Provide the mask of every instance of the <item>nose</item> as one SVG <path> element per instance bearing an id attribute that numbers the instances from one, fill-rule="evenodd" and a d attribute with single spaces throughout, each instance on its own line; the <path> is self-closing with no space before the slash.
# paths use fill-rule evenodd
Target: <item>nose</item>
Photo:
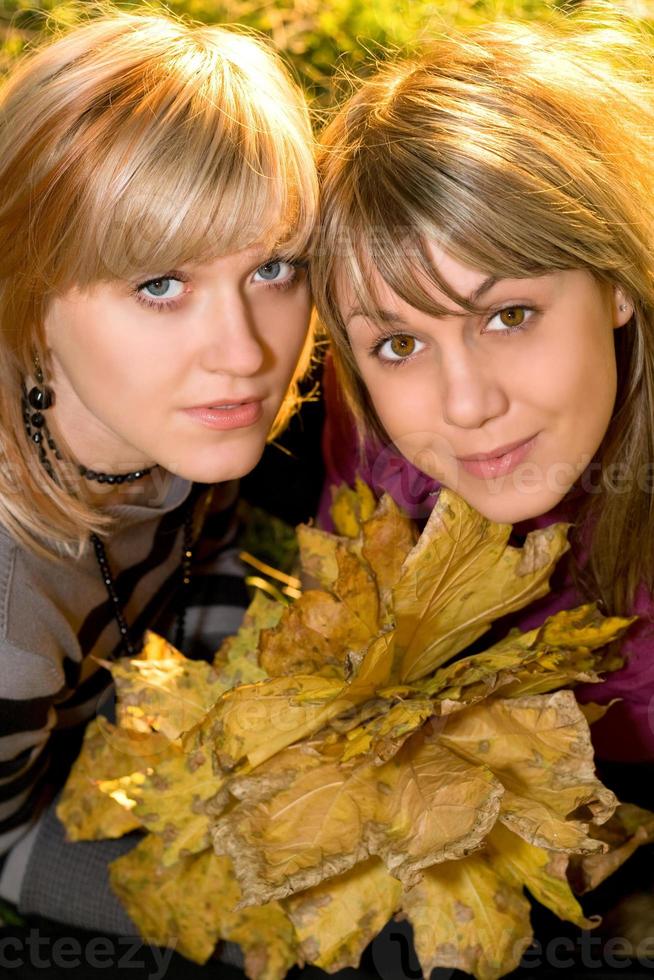
<path id="1" fill-rule="evenodd" d="M 202 367 L 207 371 L 245 377 L 256 375 L 263 367 L 266 356 L 266 349 L 259 334 L 254 317 L 245 298 L 240 292 L 235 290 L 226 295 L 223 290 L 221 297 L 207 312 L 200 342 L 200 359 Z"/>
<path id="2" fill-rule="evenodd" d="M 508 410 L 509 400 L 504 381 L 498 376 L 497 365 L 491 362 L 478 350 L 473 350 L 464 346 L 455 352 L 450 352 L 446 362 L 444 361 L 441 375 L 442 409 L 444 421 L 449 425 L 465 429 L 479 428 L 491 419 L 502 415 Z"/>

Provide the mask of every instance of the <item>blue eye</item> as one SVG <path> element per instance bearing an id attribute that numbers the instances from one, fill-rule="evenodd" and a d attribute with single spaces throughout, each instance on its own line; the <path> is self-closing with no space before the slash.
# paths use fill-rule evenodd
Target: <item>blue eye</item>
<path id="1" fill-rule="evenodd" d="M 139 287 L 139 291 L 149 298 L 166 300 L 175 299 L 182 295 L 183 291 L 183 283 L 179 280 L 169 277 L 164 277 L 151 280 Z"/>
<path id="2" fill-rule="evenodd" d="M 289 262 L 274 259 L 258 267 L 254 275 L 254 281 L 260 281 L 279 284 L 293 279 L 296 273 L 296 266 Z"/>

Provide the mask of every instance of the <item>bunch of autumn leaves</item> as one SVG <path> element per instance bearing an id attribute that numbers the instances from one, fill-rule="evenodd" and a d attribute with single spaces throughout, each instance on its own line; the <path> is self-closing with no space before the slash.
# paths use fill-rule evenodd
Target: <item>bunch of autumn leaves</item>
<path id="1" fill-rule="evenodd" d="M 254 980 L 279 980 L 294 963 L 311 962 L 331 971 L 357 963 L 364 948 L 395 913 L 409 918 L 425 976 L 436 965 L 462 968 L 481 980 L 492 980 L 514 969 L 532 937 L 524 888 L 562 918 L 589 926 L 565 876 L 571 855 L 589 855 L 591 884 L 605 875 L 602 834 L 618 802 L 596 778 L 587 719 L 566 684 L 600 679 L 597 672 L 614 668 L 600 649 L 623 633 L 631 620 L 603 617 L 592 604 L 553 616 L 540 628 L 524 634 L 515 630 L 479 654 L 462 654 L 497 619 L 547 593 L 549 575 L 568 546 L 564 524 L 530 533 L 521 548 L 509 545 L 510 526 L 493 524 L 444 490 L 421 536 L 387 496 L 377 505 L 365 485 L 337 493 L 334 506 L 335 536 L 307 526 L 297 529 L 304 572 L 317 584 L 289 605 L 257 595 L 238 634 L 225 642 L 212 664 L 187 659 L 154 634 L 138 658 L 110 664 L 118 694 L 116 726 L 99 717 L 88 729 L 84 746 L 57 809 L 73 841 L 118 836 L 139 827 L 147 832 L 137 847 L 111 865 L 111 884 L 147 941 L 175 948 L 198 963 L 207 960 L 220 938 L 243 946 L 246 972 Z M 617 833 L 624 852 L 636 839 Z"/>

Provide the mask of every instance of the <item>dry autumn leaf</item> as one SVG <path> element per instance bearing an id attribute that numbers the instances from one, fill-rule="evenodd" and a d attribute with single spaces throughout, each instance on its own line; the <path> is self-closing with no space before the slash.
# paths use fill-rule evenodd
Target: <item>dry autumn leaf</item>
<path id="1" fill-rule="evenodd" d="M 205 849 L 211 845 L 210 819 L 204 807 L 222 788 L 225 779 L 214 772 L 210 754 L 201 748 L 194 751 L 187 750 L 187 740 L 192 737 L 192 732 L 182 738 L 181 745 L 171 745 L 165 757 L 143 772 L 134 773 L 121 779 L 99 781 L 99 789 L 115 799 L 117 793 L 122 797 L 123 805 L 130 805 L 130 812 L 142 827 L 161 836 L 164 845 L 161 854 L 161 862 L 167 866 L 184 857 Z"/>
<path id="2" fill-rule="evenodd" d="M 418 542 L 406 558 L 398 581 L 392 592 L 392 605 L 396 627 L 394 635 L 394 674 L 397 681 L 409 683 L 425 676 L 482 635 L 494 619 L 520 608 L 548 592 L 548 581 L 555 564 L 568 547 L 565 525 L 556 525 L 528 534 L 522 549 L 508 545 L 511 526 L 494 524 L 462 503 L 453 493 L 443 490 Z"/>
<path id="3" fill-rule="evenodd" d="M 345 537 L 356 538 L 360 533 L 363 525 L 374 515 L 377 503 L 371 490 L 358 476 L 353 490 L 344 485 L 332 489 L 332 506 L 331 511 L 336 533 Z"/>
<path id="4" fill-rule="evenodd" d="M 126 798 L 120 798 L 120 802 L 100 790 L 98 783 L 104 778 L 116 778 L 146 771 L 168 754 L 170 746 L 164 736 L 154 733 L 142 733 L 116 727 L 101 716 L 88 723 L 81 752 L 74 764 L 57 806 L 57 816 L 65 824 L 68 840 L 75 841 L 117 838 L 143 825 L 133 813 Z"/>
<path id="5" fill-rule="evenodd" d="M 404 895 L 402 904 L 403 912 L 412 924 L 416 950 L 425 976 L 429 976 L 433 968 L 438 966 L 456 968 L 472 974 L 478 980 L 496 980 L 517 966 L 532 937 L 529 915 L 530 907 L 520 888 L 507 882 L 499 876 L 486 855 L 482 853 L 441 864 L 427 870 L 419 883 Z"/>
<path id="6" fill-rule="evenodd" d="M 439 698 L 446 697 L 470 704 L 494 693 L 501 688 L 502 697 L 546 692 L 560 687 L 571 680 L 598 681 L 593 669 L 596 663 L 594 652 L 604 646 L 624 621 L 603 616 L 594 605 L 588 604 L 569 611 L 562 611 L 551 617 L 540 627 L 523 634 L 514 629 L 503 639 L 479 654 L 458 659 L 449 665 L 439 669 L 427 680 L 416 685 L 423 693 Z"/>
<path id="7" fill-rule="evenodd" d="M 514 699 L 494 699 L 448 716 L 442 720 L 441 742 L 458 755 L 472 762 L 485 764 L 497 777 L 505 788 L 499 817 L 505 825 L 529 842 L 549 849 L 587 853 L 604 849 L 602 843 L 588 835 L 589 822 L 602 823 L 608 819 L 617 804 L 616 798 L 596 778 L 588 726 L 571 691 L 559 691 L 551 694 Z M 576 818 L 577 811 L 584 814 L 585 819 Z"/>
<path id="8" fill-rule="evenodd" d="M 595 888 L 615 871 L 643 844 L 654 840 L 654 814 L 633 804 L 620 804 L 609 820 L 601 826 L 592 828 L 592 835 L 607 845 L 610 849 L 605 852 L 572 856 L 569 878 L 574 882 L 577 893 L 583 894 Z"/>
<path id="9" fill-rule="evenodd" d="M 172 741 L 201 719 L 225 688 L 213 667 L 203 661 L 188 660 L 163 638 L 149 632 L 144 647 L 139 656 L 106 664 L 113 676 L 118 697 L 117 718 L 121 727 L 129 727 L 142 731 L 159 731 Z"/>
<path id="10" fill-rule="evenodd" d="M 225 691 L 241 684 L 250 684 L 266 678 L 266 672 L 259 664 L 259 641 L 262 631 L 271 629 L 277 626 L 285 608 L 282 604 L 271 601 L 262 592 L 257 591 L 244 617 L 243 622 L 237 634 L 227 638 L 214 658 L 213 666 Z"/>
<path id="11" fill-rule="evenodd" d="M 567 876 L 569 856 L 565 853 L 543 849 L 528 843 L 499 822 L 493 828 L 486 841 L 485 851 L 489 860 L 499 875 L 509 883 L 519 888 L 526 887 L 534 898 L 561 918 L 574 923 L 583 928 L 590 928 L 597 924 L 597 919 L 590 919 L 585 916 L 571 889 Z"/>
<path id="12" fill-rule="evenodd" d="M 336 878 L 286 899 L 282 904 L 294 926 L 302 955 L 308 961 L 329 972 L 357 966 L 364 949 L 383 927 L 399 906 L 402 894 L 402 884 L 391 876 L 380 861 L 373 858 Z"/>
<path id="13" fill-rule="evenodd" d="M 150 832 L 141 845 L 112 867 L 112 883 L 144 935 L 159 942 L 175 941 L 184 954 L 202 963 L 221 937 L 244 946 L 248 977 L 278 980 L 294 962 L 310 961 L 330 971 L 356 964 L 364 947 L 394 914 L 410 918 L 424 972 L 437 965 L 465 969 L 480 980 L 494 980 L 515 967 L 530 940 L 529 907 L 524 888 L 559 915 L 584 927 L 595 924 L 585 918 L 565 878 L 569 859 L 591 862 L 607 847 L 633 846 L 607 824 L 617 801 L 595 776 L 587 722 L 572 693 L 555 688 L 594 679 L 618 662 L 603 659 L 602 648 L 621 636 L 633 620 L 603 617 L 593 605 L 557 614 L 527 635 L 514 631 L 482 652 L 465 654 L 495 620 L 545 594 L 550 574 L 567 547 L 565 526 L 558 525 L 530 534 L 521 548 L 509 545 L 510 527 L 491 523 L 444 490 L 422 536 L 387 496 L 377 504 L 362 483 L 334 495 L 335 536 L 310 527 L 298 530 L 303 568 L 321 587 L 307 590 L 292 606 L 257 597 L 238 635 L 225 642 L 212 665 L 194 665 L 156 637 L 145 655 L 117 667 L 120 724 L 164 740 L 166 751 L 144 768 L 103 771 L 100 785 Z"/>
<path id="14" fill-rule="evenodd" d="M 238 942 L 242 946 L 249 977 L 253 980 L 281 980 L 297 958 L 295 934 L 291 922 L 277 904 L 251 910 L 234 911 L 241 897 L 228 861 L 220 858 L 208 850 L 166 867 L 161 864 L 162 840 L 154 835 L 149 835 L 131 851 L 110 865 L 110 881 L 130 916 L 139 926 L 142 936 L 150 943 L 162 946 L 172 946 L 193 962 L 205 963 L 212 954 L 219 939 Z"/>

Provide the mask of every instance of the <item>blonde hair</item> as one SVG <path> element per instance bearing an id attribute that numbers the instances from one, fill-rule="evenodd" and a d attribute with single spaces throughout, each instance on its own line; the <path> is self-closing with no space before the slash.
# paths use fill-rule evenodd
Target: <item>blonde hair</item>
<path id="1" fill-rule="evenodd" d="M 191 25 L 169 17 L 119 12 L 108 6 L 106 13 L 33 51 L 19 63 L 0 91 L 0 522 L 21 543 L 39 553 L 64 556 L 81 553 L 90 532 L 106 533 L 112 522 L 94 506 L 78 480 L 61 475 L 61 487 L 44 475 L 24 428 L 21 407 L 21 380 L 34 374 L 34 355 L 38 355 L 47 375 L 43 322 L 50 298 L 71 286 L 149 274 L 153 268 L 174 268 L 181 262 L 204 262 L 261 242 L 282 259 L 300 259 L 306 255 L 315 220 L 317 189 L 310 123 L 304 99 L 278 58 L 263 41 L 231 28 Z M 277 419 L 277 432 L 289 411 L 290 399 Z"/>
<path id="2" fill-rule="evenodd" d="M 499 277 L 528 277 L 556 270 L 581 268 L 622 289 L 635 305 L 633 321 L 617 333 L 618 394 L 613 417 L 599 453 L 603 473 L 619 462 L 632 477 L 628 492 L 618 495 L 606 479 L 584 502 L 575 533 L 592 526 L 592 549 L 584 570 L 572 569 L 580 587 L 615 612 L 625 611 L 639 582 L 654 584 L 653 493 L 643 493 L 636 475 L 644 462 L 654 463 L 654 109 L 652 41 L 636 26 L 603 12 L 588 19 L 562 16 L 545 25 L 497 22 L 481 30 L 441 39 L 424 56 L 386 67 L 360 87 L 326 129 L 318 164 L 322 190 L 321 229 L 311 275 L 317 309 L 331 336 L 337 372 L 363 432 L 385 436 L 355 365 L 338 299 L 339 276 L 354 287 L 358 307 L 373 315 L 378 304 L 370 285 L 370 268 L 375 268 L 398 296 L 419 310 L 438 316 L 446 311 L 431 297 L 434 286 L 467 311 L 475 308 L 440 278 L 429 257 L 425 243 L 435 240 L 459 261 Z"/>

